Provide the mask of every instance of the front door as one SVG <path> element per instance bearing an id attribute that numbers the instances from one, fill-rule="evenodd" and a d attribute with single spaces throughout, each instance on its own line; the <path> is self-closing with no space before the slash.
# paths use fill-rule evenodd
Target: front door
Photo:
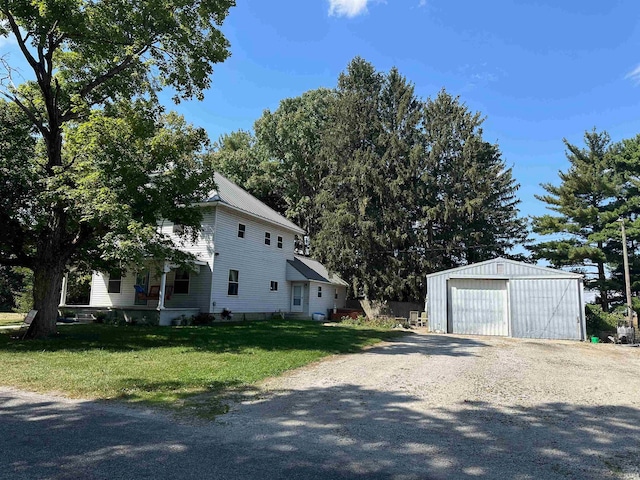
<path id="1" fill-rule="evenodd" d="M 292 284 L 292 289 L 291 312 L 303 312 L 303 284 Z"/>

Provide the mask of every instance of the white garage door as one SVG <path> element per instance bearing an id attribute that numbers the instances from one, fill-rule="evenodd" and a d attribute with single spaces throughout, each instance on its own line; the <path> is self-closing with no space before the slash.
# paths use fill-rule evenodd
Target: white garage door
<path id="1" fill-rule="evenodd" d="M 450 287 L 451 327 L 452 333 L 484 335 L 495 335 L 508 336 L 507 285 L 507 280 L 461 279 L 452 279 L 448 281 Z"/>

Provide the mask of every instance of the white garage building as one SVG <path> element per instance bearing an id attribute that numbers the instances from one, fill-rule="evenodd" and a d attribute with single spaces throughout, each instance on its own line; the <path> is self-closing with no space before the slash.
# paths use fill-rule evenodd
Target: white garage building
<path id="1" fill-rule="evenodd" d="M 584 308 L 583 279 L 582 275 L 499 258 L 427 275 L 427 293 L 425 309 L 428 313 L 430 330 L 435 332 L 482 335 L 492 335 L 529 338 L 585 340 L 586 336 Z"/>

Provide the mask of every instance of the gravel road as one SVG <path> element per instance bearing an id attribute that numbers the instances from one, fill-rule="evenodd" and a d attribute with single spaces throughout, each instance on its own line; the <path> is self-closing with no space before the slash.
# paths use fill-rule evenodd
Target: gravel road
<path id="1" fill-rule="evenodd" d="M 3 452 L 0 478 L 262 478 L 527 479 L 640 479 L 640 348 L 568 342 L 432 335 L 418 333 L 370 349 L 363 353 L 334 357 L 264 382 L 241 402 L 232 404 L 230 412 L 209 424 L 185 424 L 160 415 L 96 402 L 76 402 L 0 389 L 0 446 Z M 45 453 L 55 445 L 59 446 L 53 458 Z"/>

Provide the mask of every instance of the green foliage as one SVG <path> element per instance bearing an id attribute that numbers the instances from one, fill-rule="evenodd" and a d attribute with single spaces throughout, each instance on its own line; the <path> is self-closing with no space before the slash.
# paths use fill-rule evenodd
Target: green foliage
<path id="1" fill-rule="evenodd" d="M 14 268 L 0 265 L 0 312 L 10 312 L 15 310 L 18 306 L 19 293 L 24 289 L 24 283 L 25 279 L 23 274 Z"/>
<path id="2" fill-rule="evenodd" d="M 368 328 L 391 329 L 398 327 L 398 322 L 395 318 L 382 316 L 374 318 L 371 318 L 361 315 L 354 319 L 354 318 L 348 316 L 342 317 L 340 324 L 345 326 L 364 327 Z"/>
<path id="3" fill-rule="evenodd" d="M 624 315 L 620 313 L 613 313 L 605 312 L 600 305 L 590 304 L 586 304 L 586 327 L 588 335 L 597 335 L 603 331 L 615 331 L 618 324 L 624 320 Z"/>
<path id="4" fill-rule="evenodd" d="M 585 287 L 597 290 L 599 294 L 599 301 L 605 312 L 609 311 L 612 303 L 621 302 L 624 288 L 620 218 L 625 220 L 632 273 L 632 291 L 640 291 L 640 259 L 638 255 L 640 236 L 640 198 L 638 186 L 637 172 L 640 167 L 640 139 L 636 138 L 613 144 L 607 132 L 600 133 L 595 131 L 585 133 L 585 148 L 580 148 L 565 141 L 570 168 L 565 172 L 559 172 L 560 185 L 543 184 L 548 194 L 536 197 L 547 205 L 555 213 L 533 218 L 533 231 L 541 236 L 554 235 L 554 240 L 544 240 L 531 247 L 535 258 L 547 259 L 554 267 L 568 267 L 586 275 Z"/>
<path id="5" fill-rule="evenodd" d="M 157 92 L 166 85 L 172 88 L 175 100 L 201 97 L 210 84 L 214 64 L 228 58 L 228 43 L 218 28 L 235 2 L 231 0 L 145 0 L 134 2 L 71 0 L 14 0 L 0 3 L 0 36 L 12 35 L 29 69 L 26 81 L 17 86 L 11 80 L 0 84 L 0 95 L 10 103 L 0 102 L 0 166 L 0 221 L 7 230 L 0 240 L 0 264 L 32 268 L 34 305 L 40 312 L 33 331 L 37 337 L 55 332 L 56 309 L 64 270 L 73 265 L 85 271 L 136 262 L 147 255 L 183 264 L 188 258 L 170 240 L 158 233 L 157 224 L 162 217 L 186 226 L 186 235 L 196 235 L 201 219 L 201 209 L 190 206 L 212 187 L 211 175 L 199 156 L 207 143 L 204 131 L 190 127 L 176 114 L 165 114 L 157 101 Z M 3 58 L 3 78 L 13 80 L 16 72 L 10 58 Z"/>

